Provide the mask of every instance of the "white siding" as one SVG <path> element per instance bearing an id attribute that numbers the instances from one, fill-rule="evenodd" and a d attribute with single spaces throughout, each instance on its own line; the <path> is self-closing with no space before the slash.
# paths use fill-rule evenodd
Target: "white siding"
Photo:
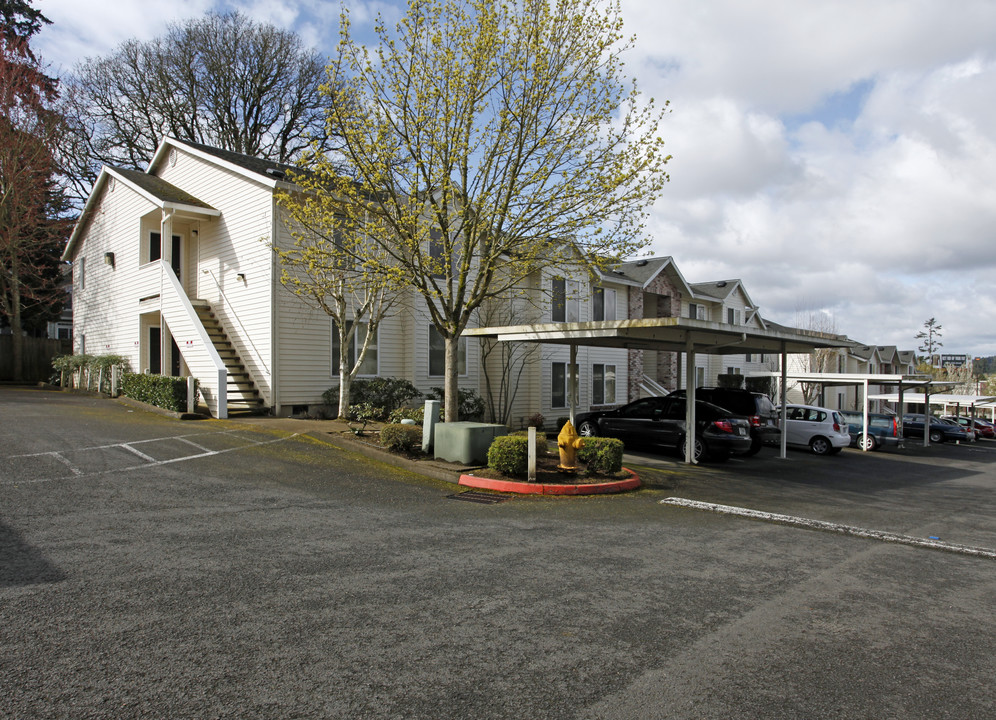
<path id="1" fill-rule="evenodd" d="M 272 403 L 271 367 L 273 358 L 272 319 L 273 257 L 269 247 L 273 225 L 273 191 L 263 183 L 177 149 L 175 165 L 167 160 L 159 170 L 159 176 L 221 212 L 221 217 L 196 224 L 197 236 L 196 297 L 210 303 L 267 405 Z M 240 273 L 244 275 L 244 281 L 237 278 Z"/>
<path id="2" fill-rule="evenodd" d="M 81 337 L 86 337 L 86 352 L 90 354 L 119 354 L 128 358 L 133 371 L 142 371 L 139 353 L 140 341 L 139 298 L 160 293 L 160 274 L 144 272 L 140 266 L 141 216 L 150 212 L 158 212 L 155 206 L 123 183 L 112 180 L 94 210 L 94 214 L 84 231 L 74 259 L 73 277 L 74 329 L 74 350 L 80 351 Z M 104 263 L 105 252 L 114 252 L 114 267 Z M 86 280 L 84 288 L 79 274 L 85 257 Z"/>

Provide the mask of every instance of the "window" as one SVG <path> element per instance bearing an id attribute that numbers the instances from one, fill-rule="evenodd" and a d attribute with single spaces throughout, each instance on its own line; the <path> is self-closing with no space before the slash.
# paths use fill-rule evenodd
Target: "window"
<path id="1" fill-rule="evenodd" d="M 731 366 L 727 367 L 727 374 L 732 375 L 737 375 L 741 374 L 741 368 L 737 367 L 736 367 Z"/>
<path id="2" fill-rule="evenodd" d="M 745 356 L 745 362 L 750 363 L 752 362 L 752 354 L 750 353 L 746 353 Z"/>
<path id="3" fill-rule="evenodd" d="M 86 285 L 86 257 L 80 257 L 80 286 L 81 290 L 85 289 Z"/>
<path id="4" fill-rule="evenodd" d="M 371 341 L 357 374 L 361 376 L 376 376 L 378 372 L 378 352 L 377 343 L 378 339 L 376 335 Z M 364 322 L 359 322 L 350 343 L 347 355 L 347 361 L 355 365 L 356 359 L 366 337 L 368 324 Z M 338 325 L 333 321 L 331 325 L 332 331 L 332 347 L 331 352 L 332 376 L 337 378 L 340 374 L 340 358 L 341 348 Z M 353 325 L 353 321 L 347 321 L 347 329 Z"/>
<path id="5" fill-rule="evenodd" d="M 559 277 L 553 277 L 552 282 L 552 322 L 578 322 L 579 317 L 578 306 L 578 281 L 572 281 Z"/>
<path id="6" fill-rule="evenodd" d="M 696 386 L 701 387 L 705 385 L 705 368 L 701 367 L 696 367 L 695 373 L 696 379 Z"/>
<path id="7" fill-rule="evenodd" d="M 727 320 L 728 324 L 734 325 L 738 325 L 742 324 L 741 319 L 741 310 L 733 308 L 727 308 Z"/>
<path id="8" fill-rule="evenodd" d="M 703 305 L 694 303 L 689 303 L 689 312 L 688 316 L 690 319 L 705 320 L 705 308 Z"/>
<path id="9" fill-rule="evenodd" d="M 614 404 L 616 401 L 616 369 L 615 365 L 593 364 L 592 369 L 592 405 Z"/>
<path id="10" fill-rule="evenodd" d="M 569 364 L 565 362 L 552 362 L 552 395 L 551 406 L 554 408 L 567 408 L 568 388 L 569 383 L 568 370 Z M 580 386 L 580 381 L 579 366 L 575 363 L 574 368 L 575 375 L 578 379 L 578 383 L 575 387 L 574 402 L 575 406 L 579 404 L 578 390 Z"/>
<path id="11" fill-rule="evenodd" d="M 162 255 L 161 238 L 161 233 L 157 232 L 150 232 L 149 236 L 148 253 L 148 262 L 153 262 L 161 259 Z"/>
<path id="12" fill-rule="evenodd" d="M 445 339 L 434 325 L 429 325 L 429 376 L 445 376 Z M 458 376 L 467 376 L 467 337 L 461 337 L 458 342 L 457 354 Z"/>
<path id="13" fill-rule="evenodd" d="M 595 288 L 593 293 L 592 314 L 592 320 L 597 321 L 608 321 L 616 319 L 616 291 L 613 289 L 599 288 Z"/>

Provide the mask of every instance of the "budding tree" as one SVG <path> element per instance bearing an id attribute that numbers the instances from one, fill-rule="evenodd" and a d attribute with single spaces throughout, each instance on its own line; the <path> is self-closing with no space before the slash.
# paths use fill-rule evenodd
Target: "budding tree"
<path id="1" fill-rule="evenodd" d="M 445 417 L 457 417 L 458 344 L 461 334 L 485 300 L 519 290 L 527 276 L 545 267 L 585 270 L 630 254 L 642 246 L 641 232 L 647 211 L 667 181 L 665 151 L 658 130 L 664 111 L 642 97 L 623 72 L 622 56 L 626 48 L 619 5 L 596 0 L 410 0 L 406 15 L 392 28 L 380 17 L 375 28 L 380 42 L 371 46 L 352 38 L 348 12 L 342 16 L 339 50 L 326 72 L 327 132 L 340 138 L 342 155 L 312 157 L 310 179 L 299 180 L 315 192 L 301 196 L 314 214 L 334 214 L 372 227 L 368 235 L 405 274 L 408 286 L 421 296 L 430 320 L 445 341 Z"/>

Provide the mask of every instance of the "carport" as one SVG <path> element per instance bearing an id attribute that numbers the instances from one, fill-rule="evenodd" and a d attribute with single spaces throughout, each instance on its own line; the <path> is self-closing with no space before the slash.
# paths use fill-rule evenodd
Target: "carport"
<path id="1" fill-rule="evenodd" d="M 855 344 L 841 337 L 797 329 L 790 332 L 785 329 L 768 330 L 687 318 L 657 318 L 567 323 L 548 323 L 466 329 L 464 335 L 470 337 L 488 338 L 503 342 L 522 342 L 566 345 L 570 346 L 569 377 L 569 403 L 570 419 L 573 425 L 575 413 L 574 398 L 577 387 L 576 364 L 578 346 L 617 348 L 632 350 L 650 350 L 685 353 L 686 428 L 695 428 L 695 358 L 697 353 L 727 355 L 750 353 L 779 354 L 781 358 L 782 378 L 781 386 L 782 428 L 786 423 L 785 380 L 786 358 L 788 354 L 808 354 L 819 348 L 849 347 Z M 694 433 L 686 433 L 685 463 L 693 463 Z M 786 457 L 786 436 L 783 431 L 781 438 L 781 458 Z"/>
<path id="2" fill-rule="evenodd" d="M 880 400 L 896 403 L 901 407 L 907 402 L 920 402 L 920 399 L 905 399 L 905 392 L 920 390 L 923 394 L 923 401 L 926 406 L 931 402 L 931 398 L 954 397 L 936 394 L 931 395 L 931 389 L 951 388 L 955 383 L 931 380 L 923 375 L 826 373 L 791 373 L 780 376 L 785 379 L 798 382 L 818 384 L 822 386 L 863 386 L 863 399 L 862 434 L 868 433 L 869 400 Z M 893 394 L 878 394 L 870 396 L 868 392 L 869 385 L 884 386 L 897 386 L 897 392 Z M 778 373 L 751 373 L 749 377 L 777 377 Z M 903 438 L 902 421 L 902 412 L 898 414 L 899 436 Z M 924 432 L 924 446 L 929 445 L 928 432 Z M 988 401 L 996 398 L 983 398 Z M 784 408 L 784 392 L 782 395 Z"/>
<path id="3" fill-rule="evenodd" d="M 959 383 L 939 381 L 931 381 L 928 386 L 922 401 L 925 407 L 929 409 L 931 405 L 945 407 L 955 405 L 955 415 L 960 417 L 962 408 L 967 409 L 973 422 L 976 417 L 976 408 L 992 410 L 996 397 L 991 396 L 947 394 L 943 393 L 929 394 L 929 387 L 944 387 L 949 388 Z M 885 394 L 873 395 L 870 399 L 882 400 L 888 402 L 894 402 L 902 406 L 907 402 L 920 402 L 920 399 L 912 400 L 908 399 L 904 400 L 902 393 L 897 394 Z M 927 446 L 927 437 L 929 433 L 925 431 L 924 445 Z M 924 412 L 925 416 L 930 412 Z"/>

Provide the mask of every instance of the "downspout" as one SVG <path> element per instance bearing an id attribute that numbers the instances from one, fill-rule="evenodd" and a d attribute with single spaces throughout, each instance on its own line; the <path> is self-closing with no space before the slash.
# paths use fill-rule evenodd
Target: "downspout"
<path id="1" fill-rule="evenodd" d="M 271 350 L 270 373 L 271 413 L 278 414 L 280 409 L 278 383 L 279 366 L 278 362 L 279 332 L 278 297 L 276 284 L 278 275 L 277 262 L 277 253 L 271 249 L 271 274 L 269 280 L 269 287 L 271 310 Z M 277 245 L 277 205 L 271 194 L 271 244 L 274 249 Z"/>

